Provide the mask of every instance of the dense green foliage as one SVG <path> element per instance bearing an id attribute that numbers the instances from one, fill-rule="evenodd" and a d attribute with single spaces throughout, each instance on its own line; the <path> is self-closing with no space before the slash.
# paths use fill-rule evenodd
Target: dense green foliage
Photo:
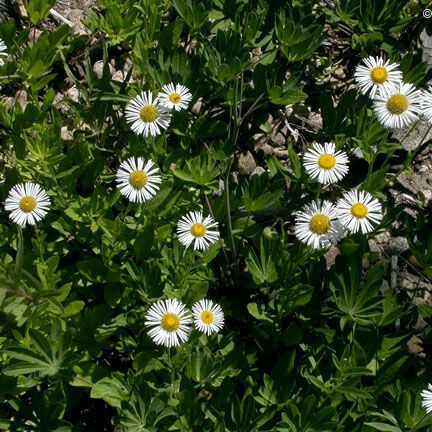
<path id="1" fill-rule="evenodd" d="M 2 208 L 0 224 L 0 318 L 1 322 L 0 429 L 15 431 L 200 431 L 217 432 L 432 431 L 432 418 L 420 407 L 420 392 L 431 379 L 430 355 L 416 356 L 407 350 L 407 341 L 421 333 L 426 354 L 431 342 L 430 326 L 416 327 L 419 317 L 432 323 L 432 306 L 414 303 L 406 292 L 389 287 L 390 268 L 385 257 L 369 250 L 367 236 L 356 234 L 343 239 L 335 262 L 294 239 L 293 214 L 314 197 L 337 200 L 345 189 L 360 184 L 385 204 L 385 218 L 370 237 L 397 224 L 398 234 L 406 236 L 419 273 L 426 279 L 432 277 L 432 237 L 429 223 L 430 211 L 421 202 L 415 219 L 394 203 L 387 186 L 399 169 L 409 169 L 417 152 L 408 152 L 374 118 L 367 99 L 358 95 L 353 87 L 352 72 L 363 56 L 383 53 L 400 64 L 406 81 L 423 87 L 428 80 L 427 65 L 422 62 L 419 35 L 429 22 L 421 14 L 426 4 L 396 0 L 343 0 L 336 2 L 269 0 L 98 0 L 99 10 L 90 12 L 85 22 L 92 35 L 73 35 L 67 25 L 45 26 L 53 0 L 24 0 L 28 18 L 6 20 L 0 27 L 0 37 L 7 44 L 9 56 L 1 68 L 0 141 L 3 182 L 0 186 L 2 203 L 13 185 L 23 181 L 35 181 L 46 189 L 53 204 L 45 220 L 20 232 Z M 187 343 L 171 351 L 155 346 L 142 323 L 148 307 L 159 298 L 180 298 L 188 306 L 205 297 L 216 300 L 224 310 L 227 324 L 219 334 L 208 337 L 195 332 Z M 259 176 L 235 175 L 237 152 L 254 149 L 253 134 L 271 132 L 267 117 L 284 118 L 286 105 L 306 107 L 322 115 L 322 128 L 316 131 L 303 126 L 300 140 L 287 137 L 288 163 L 284 164 L 274 155 L 260 162 L 267 171 Z M 180 82 L 189 88 L 194 97 L 189 109 L 175 114 L 170 129 L 155 139 L 136 136 L 126 123 L 122 112 L 127 102 L 143 89 L 157 92 L 167 82 Z M 158 196 L 145 204 L 129 204 L 116 189 L 114 179 L 119 163 L 131 155 L 155 159 L 164 175 Z M 350 173 L 343 182 L 325 189 L 305 175 L 300 154 L 313 142 L 333 141 L 350 154 Z M 174 231 L 178 219 L 190 210 L 201 210 L 218 220 L 223 240 L 201 253 L 181 246 Z M 124 81 L 111 80 L 109 62 L 117 69 L 125 67 Z M 92 65 L 102 59 L 104 66 L 99 78 Z M 66 125 L 73 139 L 66 140 L 61 131 Z M 71 86 L 79 92 L 79 100 L 67 93 Z M 361 148 L 364 158 L 352 155 L 355 148 Z M 25 96 L 25 105 L 9 100 Z M 190 109 L 200 98 L 201 108 Z M 35 28 L 43 32 L 35 39 Z"/>

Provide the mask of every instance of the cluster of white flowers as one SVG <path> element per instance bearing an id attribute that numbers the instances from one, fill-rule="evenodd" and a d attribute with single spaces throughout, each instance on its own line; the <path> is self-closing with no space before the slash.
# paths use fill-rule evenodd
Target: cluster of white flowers
<path id="1" fill-rule="evenodd" d="M 369 96 L 373 101 L 373 109 L 380 123 L 389 128 L 394 129 L 404 128 L 419 119 L 420 115 L 424 115 L 429 122 L 432 122 L 432 87 L 427 91 L 416 89 L 412 84 L 403 82 L 402 78 L 402 74 L 398 69 L 398 65 L 380 57 L 370 56 L 362 61 L 364 63 L 357 66 L 354 76 L 357 84 L 361 93 Z"/>
<path id="2" fill-rule="evenodd" d="M 328 201 L 315 201 L 311 204 L 306 205 L 302 210 L 296 213 L 295 232 L 297 238 L 301 241 L 316 249 L 324 248 L 336 243 L 342 238 L 346 229 L 354 233 L 359 232 L 365 234 L 372 231 L 373 227 L 372 223 L 379 223 L 382 219 L 382 208 L 380 202 L 370 194 L 364 191 L 351 190 L 344 194 L 337 204 L 335 205 Z"/>
<path id="3" fill-rule="evenodd" d="M 360 232 L 364 234 L 373 231 L 373 223 L 379 223 L 382 219 L 382 208 L 378 200 L 365 191 L 352 190 L 345 193 L 336 205 L 328 201 L 317 201 L 307 205 L 300 211 L 296 213 L 295 232 L 297 238 L 301 241 L 316 249 L 324 248 L 336 243 L 342 238 L 346 229 L 354 233 Z M 324 145 L 318 144 L 312 145 L 310 149 L 306 151 L 303 157 L 303 163 L 306 173 L 312 178 L 325 186 L 340 181 L 348 172 L 348 156 L 343 150 L 336 151 L 335 143 L 324 143 Z"/>
<path id="4" fill-rule="evenodd" d="M 159 300 L 150 307 L 146 315 L 144 325 L 149 328 L 148 334 L 155 343 L 169 348 L 174 346 L 178 346 L 188 340 L 192 329 L 192 323 L 197 330 L 208 335 L 219 332 L 223 328 L 224 322 L 224 315 L 221 307 L 217 304 L 210 300 L 204 299 L 197 302 L 192 306 L 192 314 L 184 304 L 175 299 L 168 299 L 166 300 Z"/>
<path id="5" fill-rule="evenodd" d="M 183 85 L 171 83 L 162 87 L 162 91 L 154 98 L 152 92 L 143 92 L 130 101 L 125 110 L 126 121 L 131 124 L 131 128 L 137 135 L 152 136 L 156 136 L 161 134 L 162 130 L 168 129 L 171 121 L 171 110 L 179 111 L 186 108 L 192 99 L 192 96 L 188 89 Z"/>
<path id="6" fill-rule="evenodd" d="M 143 93 L 131 101 L 126 109 L 126 118 L 133 123 L 132 128 L 136 133 L 155 135 L 159 134 L 162 128 L 168 127 L 168 109 L 180 110 L 187 107 L 192 98 L 188 89 L 184 85 L 170 83 L 162 88 L 162 92 L 153 100 L 151 92 Z M 162 179 L 156 163 L 150 159 L 146 160 L 142 157 L 131 157 L 121 163 L 116 175 L 116 183 L 120 193 L 133 203 L 143 203 L 153 198 L 158 192 Z M 45 191 L 39 185 L 32 183 L 24 183 L 14 186 L 10 191 L 5 204 L 6 210 L 11 212 L 10 216 L 11 220 L 21 226 L 34 225 L 46 215 L 50 206 L 50 200 Z M 179 220 L 177 230 L 179 241 L 187 247 L 193 245 L 194 250 L 205 250 L 219 239 L 218 223 L 213 220 L 211 216 L 204 217 L 201 212 L 190 212 Z M 150 118 L 146 114 L 155 116 L 153 121 L 145 121 L 142 117 Z M 3 44 L 0 40 L 0 55 Z"/>
<path id="7" fill-rule="evenodd" d="M 2 39 L 0 39 L 0 67 L 4 65 L 4 61 L 2 57 L 7 57 L 7 55 L 8 55 L 6 51 L 7 49 L 6 45 Z"/>

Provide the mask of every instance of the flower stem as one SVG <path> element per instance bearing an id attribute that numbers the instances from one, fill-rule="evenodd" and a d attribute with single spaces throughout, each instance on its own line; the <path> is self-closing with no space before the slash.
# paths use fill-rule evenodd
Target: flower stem
<path id="1" fill-rule="evenodd" d="M 428 415 L 427 411 L 420 420 L 415 424 L 413 428 L 413 432 L 414 432 L 418 429 L 416 428 L 422 425 L 421 424 L 423 421 Z"/>
<path id="2" fill-rule="evenodd" d="M 15 265 L 15 273 L 14 284 L 16 289 L 18 289 L 21 281 L 22 270 L 23 258 L 23 253 L 24 247 L 23 236 L 22 227 L 18 225 L 18 229 L 17 227 L 18 232 L 17 249 L 17 253 Z"/>

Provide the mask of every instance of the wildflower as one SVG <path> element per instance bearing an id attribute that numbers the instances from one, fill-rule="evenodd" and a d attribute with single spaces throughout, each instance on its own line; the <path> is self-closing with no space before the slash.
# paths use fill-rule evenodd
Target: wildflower
<path id="1" fill-rule="evenodd" d="M 130 156 L 126 161 L 122 162 L 116 174 L 116 178 L 117 186 L 121 194 L 128 198 L 130 201 L 142 203 L 154 197 L 159 189 L 159 185 L 162 181 L 161 176 L 156 174 L 159 170 L 159 169 L 152 160 L 145 161 L 145 159 L 141 157 L 135 158 Z"/>
<path id="2" fill-rule="evenodd" d="M 177 231 L 180 243 L 188 247 L 194 242 L 194 249 L 203 250 L 208 249 L 209 245 L 216 242 L 221 235 L 217 229 L 218 223 L 213 221 L 213 220 L 209 215 L 204 219 L 202 212 L 190 212 L 181 218 L 177 225 Z"/>
<path id="3" fill-rule="evenodd" d="M 359 231 L 363 233 L 367 233 L 373 230 L 372 223 L 379 223 L 383 217 L 381 204 L 378 200 L 368 193 L 363 191 L 352 190 L 344 194 L 344 195 L 337 205 L 340 221 L 344 226 L 354 233 Z"/>
<path id="4" fill-rule="evenodd" d="M 7 48 L 7 47 L 5 43 L 1 38 L 0 41 L 0 67 L 4 65 L 4 59 L 3 61 L 2 57 L 7 57 L 8 53 L 6 52 Z"/>
<path id="5" fill-rule="evenodd" d="M 192 306 L 192 308 L 194 323 L 196 329 L 208 335 L 219 332 L 223 328 L 224 322 L 224 315 L 221 307 L 217 304 L 210 300 L 204 299 L 197 302 Z"/>
<path id="6" fill-rule="evenodd" d="M 397 85 L 390 85 L 380 91 L 373 104 L 373 108 L 376 115 L 381 124 L 392 129 L 405 127 L 417 120 L 418 116 L 421 112 L 421 104 L 423 100 L 422 93 L 411 84 L 401 83 Z"/>
<path id="7" fill-rule="evenodd" d="M 425 116 L 429 123 L 432 123 L 432 86 L 428 86 L 428 91 L 424 91 L 423 93 L 423 97 L 421 105 L 421 111 L 424 116 Z"/>
<path id="8" fill-rule="evenodd" d="M 327 201 L 317 201 L 305 206 L 302 211 L 297 212 L 295 226 L 295 235 L 299 240 L 315 249 L 325 248 L 335 243 L 341 239 L 343 235 L 343 226 L 339 221 L 336 207 L 331 203 Z"/>
<path id="9" fill-rule="evenodd" d="M 148 332 L 149 337 L 158 345 L 163 345 L 169 348 L 173 346 L 178 346 L 188 340 L 190 333 L 192 319 L 190 313 L 186 308 L 186 306 L 175 299 L 169 299 L 165 300 L 160 300 L 151 306 L 146 315 L 144 325 L 150 328 Z"/>
<path id="10" fill-rule="evenodd" d="M 361 64 L 357 66 L 354 76 L 359 89 L 362 94 L 366 94 L 369 92 L 372 99 L 375 97 L 379 90 L 391 84 L 399 84 L 402 80 L 402 73 L 397 69 L 398 65 L 387 60 L 386 61 L 381 57 L 376 57 L 370 56 L 363 60 L 363 65 Z"/>
<path id="11" fill-rule="evenodd" d="M 342 179 L 348 172 L 348 158 L 345 152 L 341 151 L 335 151 L 335 143 L 324 143 L 324 145 L 318 144 L 314 144 L 311 149 L 305 152 L 303 159 L 304 166 L 307 173 L 311 178 L 316 179 L 319 183 L 326 184 L 334 183 Z"/>
<path id="12" fill-rule="evenodd" d="M 422 407 L 426 410 L 427 414 L 432 413 L 432 384 L 428 384 L 428 390 L 424 390 L 421 392 L 422 402 L 421 401 Z"/>
<path id="13" fill-rule="evenodd" d="M 32 183 L 22 183 L 14 186 L 10 191 L 5 203 L 5 208 L 7 211 L 11 211 L 10 218 L 13 222 L 21 226 L 25 226 L 27 223 L 33 225 L 44 218 L 50 206 L 50 200 L 46 193 L 38 184 Z"/>
<path id="14" fill-rule="evenodd" d="M 170 84 L 163 86 L 162 89 L 163 92 L 159 93 L 158 98 L 160 104 L 166 108 L 171 109 L 178 111 L 186 109 L 192 98 L 192 96 L 187 87 L 183 86 L 184 85 L 170 83 Z"/>
<path id="15" fill-rule="evenodd" d="M 165 130 L 169 127 L 171 119 L 171 115 L 168 110 L 158 103 L 158 99 L 153 100 L 153 95 L 149 90 L 147 93 L 143 92 L 130 101 L 125 110 L 126 119 L 128 123 L 132 123 L 131 128 L 137 135 L 152 136 L 156 136 L 161 134 L 161 130 Z"/>

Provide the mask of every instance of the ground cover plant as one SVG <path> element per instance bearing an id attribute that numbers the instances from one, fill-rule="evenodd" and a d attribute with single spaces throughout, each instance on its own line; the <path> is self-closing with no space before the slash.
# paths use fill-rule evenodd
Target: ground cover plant
<path id="1" fill-rule="evenodd" d="M 0 3 L 0 324 L 0 429 L 7 431 L 200 431 L 217 432 L 432 431 L 432 368 L 431 364 L 432 284 L 432 126 L 432 18 L 426 1 L 372 0 L 311 1 L 253 0 L 28 0 L 8 1 Z"/>

